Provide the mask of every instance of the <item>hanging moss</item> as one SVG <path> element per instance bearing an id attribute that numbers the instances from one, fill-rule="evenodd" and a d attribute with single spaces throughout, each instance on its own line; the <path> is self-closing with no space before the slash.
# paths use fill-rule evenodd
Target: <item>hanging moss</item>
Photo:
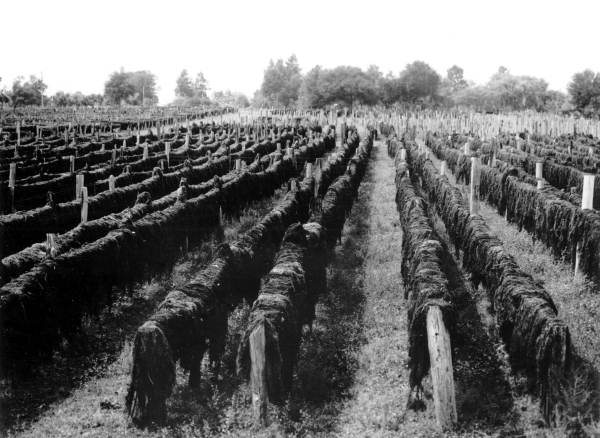
<path id="1" fill-rule="evenodd" d="M 442 218 L 452 242 L 463 251 L 463 265 L 471 272 L 474 284 L 483 283 L 488 290 L 502 337 L 507 346 L 513 368 L 524 371 L 536 386 L 540 395 L 544 414 L 549 418 L 556 400 L 551 400 L 549 388 L 558 384 L 557 379 L 565 375 L 570 364 L 571 346 L 568 328 L 557 316 L 555 305 L 547 292 L 528 275 L 522 272 L 514 260 L 505 250 L 502 243 L 491 233 L 481 216 L 471 216 L 460 192 L 448 182 L 447 177 L 441 177 L 431 162 L 422 156 L 413 158 L 411 153 L 412 170 L 422 178 L 423 187 Z M 508 200 L 507 207 L 525 205 L 530 194 L 525 192 L 518 198 Z M 523 222 L 523 226 L 528 225 L 531 218 L 530 214 Z M 510 182 L 515 177 L 508 177 L 506 183 Z"/>

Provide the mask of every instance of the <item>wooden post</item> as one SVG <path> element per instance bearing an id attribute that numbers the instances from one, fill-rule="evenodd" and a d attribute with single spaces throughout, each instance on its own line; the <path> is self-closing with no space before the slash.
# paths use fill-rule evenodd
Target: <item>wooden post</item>
<path id="1" fill-rule="evenodd" d="M 241 159 L 236 159 L 235 164 L 235 169 L 236 171 L 241 170 Z"/>
<path id="2" fill-rule="evenodd" d="M 469 203 L 471 216 L 479 213 L 479 190 L 481 169 L 480 168 L 480 161 L 478 157 L 471 157 L 471 178 Z"/>
<path id="3" fill-rule="evenodd" d="M 110 175 L 108 179 L 109 191 L 112 192 L 115 190 L 115 179 L 114 175 Z"/>
<path id="4" fill-rule="evenodd" d="M 17 147 L 21 145 L 21 136 L 20 125 L 20 121 L 17 121 L 16 127 L 17 135 Z M 16 147 L 15 149 L 15 154 L 16 152 Z"/>
<path id="5" fill-rule="evenodd" d="M 146 143 L 144 143 L 143 148 L 143 155 L 142 159 L 145 160 L 149 159 L 148 158 L 148 144 Z"/>
<path id="6" fill-rule="evenodd" d="M 543 178 L 543 162 L 536 162 L 535 176 L 538 180 Z"/>
<path id="7" fill-rule="evenodd" d="M 307 178 L 311 178 L 312 176 L 312 163 L 306 163 L 306 173 L 305 177 Z"/>
<path id="8" fill-rule="evenodd" d="M 116 162 L 116 149 L 113 149 L 111 152 L 111 166 L 114 166 Z"/>
<path id="9" fill-rule="evenodd" d="M 75 157 L 72 155 L 70 156 L 69 157 L 70 172 L 72 175 L 75 171 Z"/>
<path id="10" fill-rule="evenodd" d="M 16 163 L 12 162 L 14 163 L 10 163 L 9 168 L 9 177 L 8 186 L 10 190 L 10 198 L 11 206 L 10 211 L 13 212 L 15 211 L 15 196 L 16 174 Z"/>
<path id="11" fill-rule="evenodd" d="M 400 148 L 400 160 L 402 161 L 406 161 L 406 149 L 402 148 L 401 150 Z"/>
<path id="12" fill-rule="evenodd" d="M 429 307 L 426 319 L 427 331 L 428 347 L 430 359 L 430 370 L 432 379 L 434 406 L 437 423 L 440 429 L 444 430 L 448 430 L 453 428 L 457 421 L 457 416 L 454 385 L 450 336 L 444 324 L 441 309 L 437 306 Z"/>
<path id="13" fill-rule="evenodd" d="M 470 156 L 471 152 L 470 150 L 470 146 L 469 142 L 467 142 L 464 144 L 463 151 L 464 155 L 466 156 Z"/>
<path id="14" fill-rule="evenodd" d="M 170 161 L 171 143 L 169 142 L 165 142 L 165 154 L 167 162 L 167 167 L 170 167 Z"/>
<path id="15" fill-rule="evenodd" d="M 588 209 L 593 210 L 593 201 L 594 189 L 595 175 L 591 174 L 584 174 L 582 197 L 582 204 L 581 206 L 582 210 Z M 581 271 L 581 264 L 580 262 L 582 249 L 581 248 L 581 243 L 577 243 L 576 249 L 575 268 L 575 275 Z"/>
<path id="16" fill-rule="evenodd" d="M 447 167 L 447 163 L 444 159 L 442 162 L 441 160 L 440 170 L 440 174 L 441 176 L 445 176 L 446 175 Z"/>
<path id="17" fill-rule="evenodd" d="M 88 214 L 88 194 L 87 187 L 83 186 L 81 188 L 81 197 L 82 201 L 81 210 L 81 223 L 83 223 L 87 222 Z"/>
<path id="18" fill-rule="evenodd" d="M 250 377 L 250 382 L 252 398 L 252 405 L 253 417 L 256 424 L 262 426 L 266 424 L 266 417 L 268 397 L 267 386 L 267 372 L 266 349 L 266 336 L 264 323 L 261 323 L 252 331 L 249 337 L 249 345 L 251 366 Z"/>
<path id="19" fill-rule="evenodd" d="M 56 234 L 54 233 L 47 233 L 46 236 L 46 253 L 47 257 L 54 257 L 56 254 Z"/>
<path id="20" fill-rule="evenodd" d="M 76 177 L 76 182 L 75 191 L 76 195 L 75 199 L 77 200 L 80 199 L 81 195 L 81 191 L 84 185 L 84 175 L 82 174 L 77 174 Z"/>

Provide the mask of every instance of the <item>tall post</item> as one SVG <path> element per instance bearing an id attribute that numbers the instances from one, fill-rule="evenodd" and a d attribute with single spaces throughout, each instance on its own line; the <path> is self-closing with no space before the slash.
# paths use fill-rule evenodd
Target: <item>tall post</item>
<path id="1" fill-rule="evenodd" d="M 428 310 L 426 319 L 427 329 L 428 347 L 430 359 L 430 369 L 432 381 L 435 414 L 438 426 L 442 430 L 449 430 L 453 428 L 457 421 L 457 417 L 454 382 L 453 375 L 450 335 L 444 324 L 443 317 L 441 310 L 438 306 L 431 306 Z"/>
<path id="2" fill-rule="evenodd" d="M 87 187 L 83 186 L 82 188 L 81 186 L 81 197 L 82 201 L 81 210 L 81 223 L 83 223 L 87 222 L 88 216 L 88 192 Z"/>
<path id="3" fill-rule="evenodd" d="M 583 187 L 582 198 L 582 202 L 581 209 L 584 210 L 588 209 L 593 210 L 593 201 L 594 189 L 595 175 L 591 174 L 584 174 Z M 578 242 L 576 247 L 575 270 L 575 275 L 581 271 L 581 254 L 582 252 L 581 243 Z"/>
<path id="4" fill-rule="evenodd" d="M 9 179 L 8 186 L 10 190 L 10 202 L 11 204 L 10 211 L 13 212 L 15 211 L 15 196 L 16 174 L 16 163 L 12 162 L 14 163 L 10 163 L 9 168 Z"/>
<path id="5" fill-rule="evenodd" d="M 480 159 L 477 157 L 471 157 L 471 165 L 470 192 L 469 203 L 470 211 L 471 215 L 479 214 L 479 190 L 481 169 L 480 168 Z"/>
<path id="6" fill-rule="evenodd" d="M 170 161 L 171 143 L 169 142 L 165 142 L 165 154 L 167 163 L 167 167 L 171 166 L 170 165 Z"/>
<path id="7" fill-rule="evenodd" d="M 75 199 L 78 200 L 81 196 L 81 192 L 84 185 L 84 175 L 82 174 L 77 174 L 76 177 L 76 182 L 75 191 L 76 195 Z"/>

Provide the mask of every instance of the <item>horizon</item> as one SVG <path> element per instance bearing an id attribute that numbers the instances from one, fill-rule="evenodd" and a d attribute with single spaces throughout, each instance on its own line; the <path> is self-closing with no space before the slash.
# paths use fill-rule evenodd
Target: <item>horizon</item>
<path id="1" fill-rule="evenodd" d="M 426 62 L 443 77 L 450 66 L 457 65 L 464 69 L 465 80 L 485 84 L 501 65 L 513 74 L 540 77 L 548 82 L 549 88 L 565 92 L 573 74 L 588 69 L 600 72 L 600 59 L 593 58 L 596 4 L 580 0 L 570 2 L 568 8 L 538 1 L 524 3 L 513 0 L 487 8 L 479 2 L 469 1 L 446 3 L 432 0 L 413 4 L 386 5 L 382 0 L 374 0 L 367 10 L 356 2 L 329 2 L 325 4 L 310 0 L 295 8 L 269 0 L 248 3 L 233 1 L 205 4 L 173 0 L 166 9 L 156 0 L 148 2 L 89 1 L 84 4 L 71 0 L 60 0 L 50 3 L 33 0 L 5 3 L 0 8 L 3 16 L 26 17 L 27 21 L 7 19 L 0 32 L 5 41 L 16 40 L 19 44 L 6 44 L 3 50 L 7 63 L 0 68 L 1 87 L 9 88 L 16 77 L 42 76 L 48 86 L 46 96 L 60 91 L 102 94 L 110 74 L 122 68 L 127 71 L 148 70 L 156 75 L 160 105 L 173 101 L 176 78 L 184 68 L 193 78 L 200 70 L 207 79 L 210 95 L 216 91 L 242 92 L 251 99 L 261 85 L 264 71 L 270 61 L 295 54 L 304 74 L 318 64 L 327 69 L 346 64 L 364 69 L 376 64 L 384 75 L 391 71 L 396 76 L 408 63 L 418 60 Z M 391 54 L 389 47 L 399 47 Z M 131 17 L 138 17 L 136 24 Z"/>

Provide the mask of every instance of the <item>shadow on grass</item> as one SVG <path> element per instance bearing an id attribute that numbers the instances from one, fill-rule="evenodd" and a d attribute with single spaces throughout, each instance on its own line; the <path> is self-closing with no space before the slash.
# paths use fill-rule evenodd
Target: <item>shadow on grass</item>
<path id="1" fill-rule="evenodd" d="M 181 259 L 173 264 L 167 272 L 159 274 L 149 283 L 134 284 L 127 288 L 114 288 L 113 294 L 115 301 L 101 311 L 98 317 L 84 317 L 81 330 L 70 342 L 65 341 L 59 350 L 54 353 L 52 359 L 33 364 L 33 372 L 27 375 L 14 375 L 0 383 L 0 431 L 11 429 L 22 429 L 49 409 L 51 405 L 69 397 L 74 389 L 86 381 L 101 374 L 107 367 L 121 356 L 127 343 L 131 341 L 137 329 L 155 309 L 169 291 L 186 283 L 205 265 L 212 259 L 216 242 L 223 240 L 230 241 L 253 226 L 286 192 L 280 188 L 271 197 L 257 201 L 243 210 L 238 219 L 227 218 L 223 228 L 208 234 L 197 246 Z M 180 392 L 184 398 L 193 394 L 190 390 L 177 387 L 175 393 Z M 213 394 L 212 385 L 207 385 L 211 391 L 201 392 Z"/>
<path id="2" fill-rule="evenodd" d="M 363 317 L 365 301 L 363 286 L 365 273 L 364 267 L 369 229 L 371 185 L 368 172 L 359 191 L 359 195 L 347 220 L 342 239 L 342 245 L 338 245 L 328 269 L 327 294 L 319 299 L 312 331 L 305 331 L 301 345 L 294 388 L 288 406 L 288 422 L 285 426 L 286 432 L 301 436 L 331 432 L 335 429 L 344 400 L 350 396 L 349 392 L 359 365 L 358 356 L 361 346 L 366 342 L 363 326 Z"/>
<path id="3" fill-rule="evenodd" d="M 201 265 L 209 261 L 214 243 L 211 238 L 209 242 L 204 243 L 186 258 L 178 263 L 171 273 L 163 275 L 150 283 L 137 285 L 129 292 L 115 288 L 113 294 L 116 300 L 96 317 L 83 317 L 80 331 L 68 341 L 64 341 L 61 346 L 53 355 L 51 359 L 31 364 L 32 372 L 12 375 L 1 383 L 0 406 L 0 429 L 23 428 L 30 422 L 34 421 L 53 404 L 69 397 L 74 389 L 87 380 L 102 373 L 105 368 L 119 358 L 126 343 L 131 340 L 137 329 L 165 296 L 174 283 L 182 282 Z"/>

